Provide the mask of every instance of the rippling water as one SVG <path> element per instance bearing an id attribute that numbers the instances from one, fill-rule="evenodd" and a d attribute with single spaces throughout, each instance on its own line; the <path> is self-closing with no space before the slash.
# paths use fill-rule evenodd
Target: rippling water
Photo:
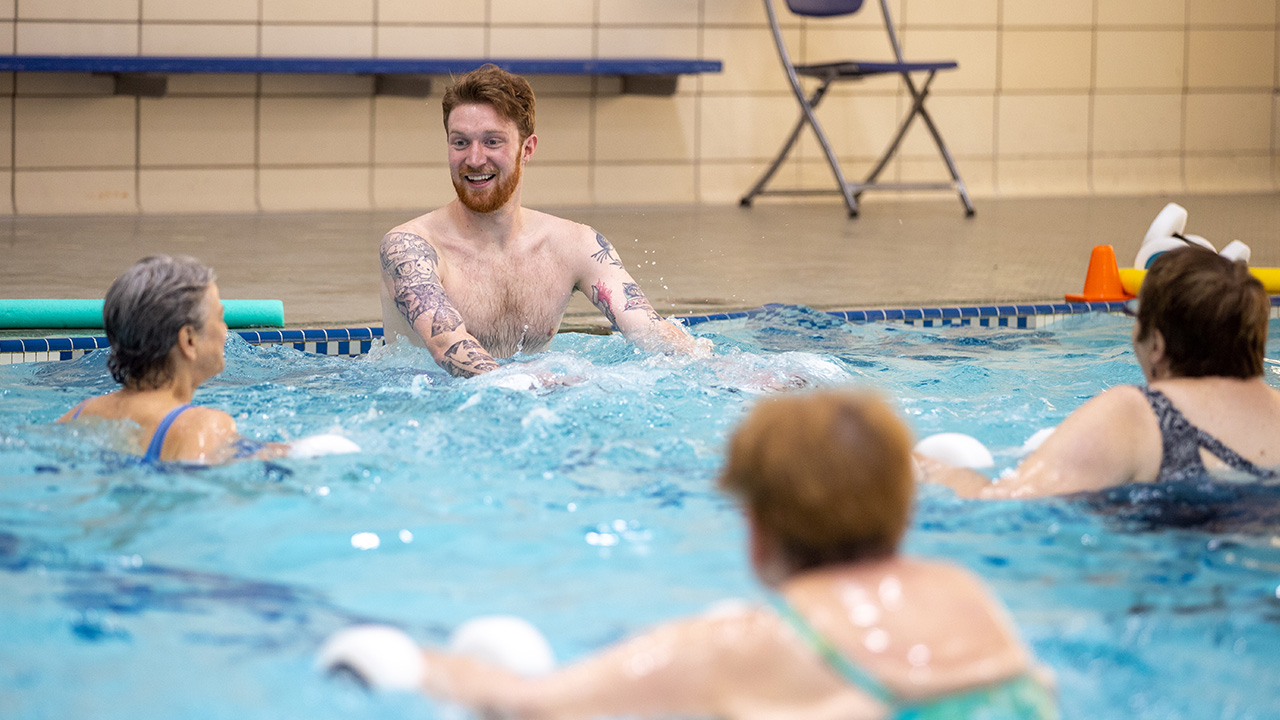
<path id="1" fill-rule="evenodd" d="M 0 702 L 4 718 L 273 718 L 434 717 L 438 709 L 422 697 L 368 696 L 312 672 L 313 651 L 328 633 L 358 619 L 395 623 L 425 643 L 442 641 L 455 624 L 480 613 L 522 614 L 543 629 L 564 661 L 654 623 L 730 596 L 759 596 L 745 561 L 743 527 L 731 503 L 713 490 L 726 435 L 755 400 L 774 387 L 858 385 L 877 387 L 895 399 L 918 435 L 961 430 L 984 440 L 1002 468 L 1015 464 L 1023 441 L 1108 386 L 1142 381 L 1128 346 L 1129 320 L 1107 316 L 1079 317 L 1043 331 L 846 324 L 805 308 L 779 307 L 750 319 L 702 324 L 695 331 L 717 341 L 716 358 L 694 362 L 645 354 L 616 337 L 561 334 L 547 354 L 517 358 L 492 375 L 466 382 L 447 377 L 418 348 L 391 346 L 354 361 L 228 341 L 228 370 L 202 388 L 196 402 L 228 410 L 248 437 L 280 441 L 331 431 L 361 444 L 361 454 L 308 460 L 254 461 L 207 469 L 138 467 L 113 452 L 113 428 L 49 424 L 83 397 L 114 389 L 101 352 L 76 361 L 0 367 Z M 1265 512 L 1203 524 L 1168 510 L 1219 504 L 1226 512 L 1277 505 L 1266 487 L 1246 496 L 1204 483 L 1142 500 L 1138 514 L 1104 500 L 968 503 L 933 485 L 922 489 L 907 549 L 960 562 L 991 581 L 1040 655 L 1058 671 L 1067 718 L 1270 718 L 1280 680 L 1280 530 Z M 573 378 L 571 386 L 513 391 L 515 375 L 545 371 Z"/>

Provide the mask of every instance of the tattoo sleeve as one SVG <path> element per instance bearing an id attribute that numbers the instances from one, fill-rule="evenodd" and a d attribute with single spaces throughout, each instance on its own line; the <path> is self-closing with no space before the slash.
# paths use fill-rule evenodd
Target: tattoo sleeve
<path id="1" fill-rule="evenodd" d="M 612 301 L 612 292 L 602 279 L 591 286 L 590 298 L 592 303 L 602 312 L 609 321 L 614 329 L 619 329 Z"/>
<path id="2" fill-rule="evenodd" d="M 439 259 L 435 249 L 420 236 L 411 233 L 393 232 L 384 237 L 380 251 L 383 275 L 391 281 L 395 305 L 413 327 L 426 339 L 455 330 L 462 324 L 462 319 L 450 301 L 440 281 L 438 270 Z M 426 323 L 420 325 L 418 320 L 426 318 Z"/>
<path id="3" fill-rule="evenodd" d="M 623 265 L 610 242 L 599 233 L 597 231 L 596 236 L 596 241 L 601 249 L 591 255 L 598 262 L 604 264 L 609 264 L 621 268 Z"/>
<path id="4" fill-rule="evenodd" d="M 392 232 L 383 238 L 380 253 L 384 278 L 390 281 L 396 306 L 413 327 L 430 346 L 431 339 L 463 329 L 463 320 L 449 299 L 438 274 L 439 258 L 433 247 L 421 236 L 410 233 Z M 470 377 L 496 369 L 498 365 L 480 343 L 464 333 L 461 340 L 454 341 L 437 361 L 440 366 L 454 376 Z M 441 338 L 440 343 L 450 338 Z"/>
<path id="5" fill-rule="evenodd" d="M 476 340 L 470 338 L 466 338 L 453 344 L 446 350 L 440 363 L 442 367 L 456 377 L 470 377 L 497 369 L 498 365 Z"/>
<path id="6" fill-rule="evenodd" d="M 644 311 L 651 321 L 658 322 L 662 320 L 661 316 L 655 311 L 643 293 L 638 284 L 630 282 L 624 282 L 623 289 L 626 301 L 623 312 L 635 309 Z"/>

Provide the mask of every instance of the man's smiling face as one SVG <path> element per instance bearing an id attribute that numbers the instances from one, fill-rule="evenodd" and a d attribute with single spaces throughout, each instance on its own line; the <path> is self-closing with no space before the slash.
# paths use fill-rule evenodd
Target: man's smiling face
<path id="1" fill-rule="evenodd" d="M 464 104 L 452 109 L 447 123 L 451 179 L 460 200 L 468 209 L 478 213 L 488 213 L 503 207 L 511 198 L 519 186 L 529 138 L 522 142 L 515 121 L 504 118 L 490 105 Z"/>

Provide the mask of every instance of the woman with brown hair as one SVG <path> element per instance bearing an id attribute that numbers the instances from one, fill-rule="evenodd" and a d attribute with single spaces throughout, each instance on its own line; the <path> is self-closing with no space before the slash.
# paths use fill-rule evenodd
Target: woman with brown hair
<path id="1" fill-rule="evenodd" d="M 757 576 L 769 588 L 772 607 L 741 604 L 687 619 L 670 621 L 543 678 L 524 677 L 478 660 L 431 650 L 420 652 L 409 642 L 386 642 L 386 628 L 367 628 L 369 640 L 400 654 L 360 650 L 358 633 L 322 652 L 322 665 L 352 670 L 375 685 L 420 689 L 438 697 L 507 716 L 534 718 L 582 718 L 608 716 L 837 719 L 930 718 L 1056 719 L 1056 704 L 1003 608 L 975 576 L 951 564 L 902 556 L 896 551 L 909 521 L 914 485 L 909 430 L 883 401 L 864 393 L 827 392 L 784 396 L 761 402 L 735 433 L 720 486 L 741 501 L 748 528 L 750 557 Z"/>
<path id="2" fill-rule="evenodd" d="M 930 458 L 918 457 L 925 480 L 946 484 L 963 496 L 985 498 L 1028 497 L 1098 491 L 1126 484 L 1174 482 L 1229 472 L 1256 480 L 1280 477 L 1274 468 L 1280 465 L 1280 393 L 1264 380 L 1264 361 L 1270 302 L 1263 285 L 1249 273 L 1247 266 L 1202 248 L 1190 246 L 1161 254 L 1149 267 L 1138 295 L 1133 340 L 1134 353 L 1147 382 L 1146 386 L 1119 386 L 1106 390 L 1071 413 L 1045 441 L 1015 469 L 994 482 L 973 471 L 955 468 Z"/>

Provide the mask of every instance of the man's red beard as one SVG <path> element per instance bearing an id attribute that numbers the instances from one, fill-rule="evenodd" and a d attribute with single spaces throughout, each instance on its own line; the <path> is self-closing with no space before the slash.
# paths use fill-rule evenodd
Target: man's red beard
<path id="1" fill-rule="evenodd" d="M 522 173 L 522 165 L 517 161 L 514 166 L 514 171 L 504 178 L 495 174 L 499 179 L 497 184 L 483 190 L 473 191 L 463 178 L 468 174 L 477 174 L 475 170 L 465 167 L 460 168 L 458 176 L 452 179 L 456 194 L 465 207 L 474 212 L 482 214 L 490 213 L 504 206 L 513 195 L 520 181 Z"/>

